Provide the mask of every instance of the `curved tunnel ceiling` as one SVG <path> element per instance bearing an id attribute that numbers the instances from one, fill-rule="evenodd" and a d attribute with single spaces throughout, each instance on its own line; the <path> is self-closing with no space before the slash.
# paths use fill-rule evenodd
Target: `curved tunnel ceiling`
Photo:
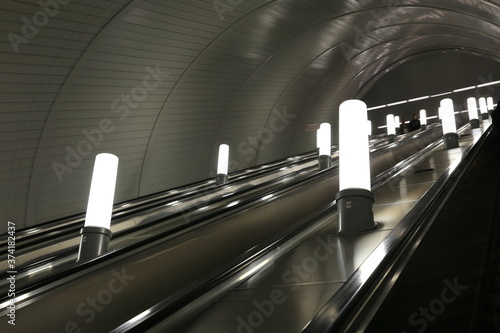
<path id="1" fill-rule="evenodd" d="M 45 1 L 28 0 L 21 2 L 4 0 L 0 5 L 2 20 L 1 102 L 2 106 L 2 185 L 1 210 L 5 220 L 16 221 L 20 228 L 85 210 L 94 156 L 101 152 L 111 152 L 121 157 L 115 203 L 214 176 L 218 144 L 227 142 L 231 148 L 231 172 L 314 149 L 315 132 L 307 130 L 309 125 L 326 121 L 336 124 L 338 104 L 349 98 L 362 98 L 379 79 L 401 64 L 421 55 L 449 51 L 473 54 L 478 64 L 486 59 L 498 65 L 491 72 L 499 75 L 500 7 L 493 2 L 472 0 L 436 1 L 401 0 L 397 1 L 255 0 L 199 0 L 195 1 L 151 0 L 49 0 Z"/>

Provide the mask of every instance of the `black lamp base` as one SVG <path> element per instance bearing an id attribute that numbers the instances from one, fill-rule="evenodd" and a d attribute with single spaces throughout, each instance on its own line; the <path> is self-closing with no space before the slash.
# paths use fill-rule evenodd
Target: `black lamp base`
<path id="1" fill-rule="evenodd" d="M 368 190 L 359 188 L 354 188 L 352 189 L 346 189 L 338 192 L 336 195 L 338 215 L 338 232 L 342 234 L 353 234 L 374 229 L 377 225 L 374 221 L 373 208 L 374 200 L 374 196 L 372 192 Z"/>
<path id="2" fill-rule="evenodd" d="M 320 155 L 318 158 L 319 168 L 320 170 L 324 170 L 330 168 L 331 166 L 331 157 L 327 155 Z"/>
<path id="3" fill-rule="evenodd" d="M 107 252 L 112 234 L 110 230 L 106 228 L 102 227 L 90 226 L 86 226 L 81 229 L 81 236 L 77 262 L 84 262 L 89 261 L 96 258 L 101 255 Z"/>
<path id="4" fill-rule="evenodd" d="M 470 126 L 471 130 L 473 128 L 478 128 L 480 127 L 480 123 L 478 119 L 471 119 L 470 122 Z"/>
<path id="5" fill-rule="evenodd" d="M 222 185 L 228 183 L 228 175 L 224 174 L 217 174 L 216 179 L 216 184 L 218 185 Z"/>
<path id="6" fill-rule="evenodd" d="M 451 149 L 459 147 L 458 136 L 458 134 L 456 133 L 447 133 L 443 136 L 444 148 L 445 149 Z"/>

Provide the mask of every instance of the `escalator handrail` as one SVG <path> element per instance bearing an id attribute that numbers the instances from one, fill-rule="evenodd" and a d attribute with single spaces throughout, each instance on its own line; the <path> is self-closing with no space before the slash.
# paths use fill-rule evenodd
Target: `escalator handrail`
<path id="1" fill-rule="evenodd" d="M 366 304 L 360 304 L 374 287 L 380 287 L 381 281 L 387 278 L 389 270 L 401 271 L 404 264 L 404 256 L 408 257 L 428 230 L 434 219 L 453 189 L 458 183 L 490 136 L 492 126 L 490 126 L 476 143 L 466 148 L 462 154 L 462 157 L 445 171 L 405 217 L 401 220 L 393 230 L 342 286 L 326 303 L 301 333 L 319 333 L 336 332 L 346 324 L 346 320 L 356 307 L 362 307 Z M 391 278 L 384 282 L 386 285 L 385 296 L 396 281 Z M 376 302 L 380 305 L 382 299 L 378 296 Z"/>

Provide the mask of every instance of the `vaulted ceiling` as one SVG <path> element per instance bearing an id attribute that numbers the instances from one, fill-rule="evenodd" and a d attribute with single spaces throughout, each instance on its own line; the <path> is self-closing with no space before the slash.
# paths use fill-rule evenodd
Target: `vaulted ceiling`
<path id="1" fill-rule="evenodd" d="M 411 0 L 270 0 L 2 0 L 0 4 L 0 46 L 1 182 L 0 209 L 2 220 L 16 221 L 20 228 L 85 210 L 94 158 L 97 153 L 108 152 L 118 155 L 120 160 L 115 203 L 214 176 L 218 145 L 225 142 L 231 146 L 231 172 L 313 149 L 315 145 L 314 125 L 325 121 L 332 122 L 334 133 L 339 104 L 346 99 L 364 97 L 385 76 L 403 64 L 420 63 L 418 59 L 447 54 L 466 54 L 469 68 L 487 63 L 492 70 L 481 75 L 498 79 L 500 58 L 500 6 L 494 1 L 466 0 L 441 1 Z M 461 84 L 458 71 L 440 80 L 442 85 Z M 427 67 L 415 65 L 415 72 L 425 71 Z"/>

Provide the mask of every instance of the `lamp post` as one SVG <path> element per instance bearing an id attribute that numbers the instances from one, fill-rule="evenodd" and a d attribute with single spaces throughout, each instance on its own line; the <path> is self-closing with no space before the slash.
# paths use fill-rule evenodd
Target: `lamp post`
<path id="1" fill-rule="evenodd" d="M 317 138 L 318 142 L 317 143 L 319 150 L 319 154 L 318 161 L 320 171 L 331 167 L 331 125 L 328 123 L 322 123 L 319 128 Z"/>
<path id="2" fill-rule="evenodd" d="M 459 147 L 458 139 L 458 135 L 456 132 L 456 124 L 454 110 L 453 101 L 449 98 L 441 100 L 441 105 L 442 123 L 443 133 L 444 149 L 450 149 Z"/>
<path id="3" fill-rule="evenodd" d="M 419 116 L 421 125 L 421 130 L 425 130 L 427 126 L 427 120 L 426 111 L 425 109 L 421 109 L 419 112 Z"/>
<path id="4" fill-rule="evenodd" d="M 228 176 L 229 154 L 229 146 L 226 144 L 221 144 L 219 147 L 217 168 L 216 183 L 218 185 L 222 185 L 227 183 L 228 181 Z"/>
<path id="5" fill-rule="evenodd" d="M 107 252 L 112 233 L 110 229 L 112 211 L 119 158 L 113 154 L 103 153 L 96 156 L 92 178 L 84 226 L 81 230 L 81 236 L 77 262 L 83 262 L 91 260 L 106 252 Z"/>
<path id="6" fill-rule="evenodd" d="M 481 117 L 484 121 L 484 119 L 488 119 L 488 112 L 486 98 L 482 97 L 480 97 L 479 100 L 479 107 L 481 115 Z"/>
<path id="7" fill-rule="evenodd" d="M 492 111 L 493 113 L 494 107 L 493 98 L 491 97 L 487 97 L 486 101 L 487 103 L 488 114 L 491 115 Z"/>
<path id="8" fill-rule="evenodd" d="M 396 137 L 395 132 L 395 122 L 394 115 L 392 114 L 388 114 L 386 117 L 387 130 L 388 138 L 389 143 L 390 143 L 394 142 Z"/>
<path id="9" fill-rule="evenodd" d="M 338 231 L 341 233 L 355 233 L 372 229 L 376 227 L 373 216 L 373 210 L 374 196 L 371 189 L 369 149 L 369 145 L 366 134 L 357 130 L 358 125 L 367 122 L 367 108 L 365 103 L 359 100 L 347 100 L 340 105 L 339 112 L 339 191 L 336 195 L 338 214 Z"/>
<path id="10" fill-rule="evenodd" d="M 468 113 L 470 121 L 470 128 L 479 128 L 479 122 L 477 108 L 477 103 L 475 97 L 471 97 L 467 99 L 467 101 Z"/>

